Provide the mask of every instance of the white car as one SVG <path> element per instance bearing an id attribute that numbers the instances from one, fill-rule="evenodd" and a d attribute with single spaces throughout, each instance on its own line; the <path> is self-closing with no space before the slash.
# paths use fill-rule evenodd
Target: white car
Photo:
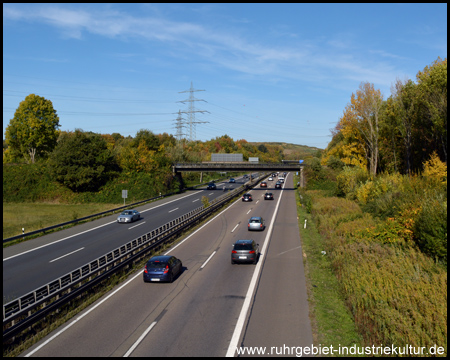
<path id="1" fill-rule="evenodd" d="M 273 181 L 273 177 L 269 177 L 268 180 L 269 181 Z"/>
<path id="2" fill-rule="evenodd" d="M 278 177 L 278 181 L 281 183 L 284 183 L 284 179 L 285 181 L 284 177 Z"/>

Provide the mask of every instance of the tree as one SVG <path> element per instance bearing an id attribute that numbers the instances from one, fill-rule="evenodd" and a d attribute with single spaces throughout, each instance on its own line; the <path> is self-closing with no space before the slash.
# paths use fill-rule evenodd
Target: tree
<path id="1" fill-rule="evenodd" d="M 373 84 L 365 83 L 361 83 L 356 95 L 352 94 L 351 99 L 351 105 L 357 120 L 356 124 L 359 132 L 364 140 L 367 160 L 369 161 L 369 171 L 372 176 L 376 176 L 379 150 L 379 142 L 380 112 L 383 100 L 380 90 L 375 90 Z"/>
<path id="2" fill-rule="evenodd" d="M 24 156 L 27 162 L 34 163 L 37 156 L 42 156 L 47 153 L 49 153 L 55 148 L 58 136 L 59 119 L 53 106 L 51 101 L 31 93 L 19 105 L 5 132 L 5 138 L 8 145 L 14 155 L 19 155 Z"/>
<path id="3" fill-rule="evenodd" d="M 78 129 L 73 133 L 63 133 L 59 139 L 56 148 L 50 156 L 49 161 L 52 174 L 56 180 L 76 192 L 91 191 L 96 191 L 113 175 L 114 171 L 118 169 L 111 151 L 108 149 L 106 141 L 98 134 L 84 132 Z"/>
<path id="4" fill-rule="evenodd" d="M 422 72 L 419 71 L 416 77 L 418 82 L 419 112 L 419 118 L 423 122 L 419 125 L 424 134 L 424 140 L 427 141 L 426 147 L 427 151 L 422 153 L 423 160 L 429 157 L 432 152 L 436 150 L 443 161 L 447 162 L 447 59 L 443 60 L 439 58 L 430 66 L 426 66 Z"/>

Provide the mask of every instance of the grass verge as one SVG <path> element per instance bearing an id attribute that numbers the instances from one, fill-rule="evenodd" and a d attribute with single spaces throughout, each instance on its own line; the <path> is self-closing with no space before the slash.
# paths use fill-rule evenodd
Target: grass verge
<path id="1" fill-rule="evenodd" d="M 305 206 L 301 203 L 300 194 L 296 190 L 297 211 L 303 254 L 311 322 L 313 333 L 314 346 L 332 346 L 336 348 L 339 346 L 351 346 L 356 344 L 357 347 L 363 347 L 362 338 L 358 333 L 352 315 L 346 306 L 342 294 L 340 293 L 338 281 L 332 269 L 331 263 L 326 253 L 322 253 L 325 248 L 322 237 L 317 230 L 310 216 L 307 212 Z"/>

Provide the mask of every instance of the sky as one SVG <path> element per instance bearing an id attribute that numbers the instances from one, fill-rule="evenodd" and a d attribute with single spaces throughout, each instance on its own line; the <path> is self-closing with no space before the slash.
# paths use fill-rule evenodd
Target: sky
<path id="1" fill-rule="evenodd" d="M 28 94 L 36 94 L 50 100 L 59 117 L 60 130 L 71 131 L 78 129 L 103 134 L 119 133 L 133 138 L 140 129 L 147 129 L 156 134 L 168 133 L 176 136 L 178 131 L 184 138 L 205 141 L 226 135 L 235 140 L 245 139 L 249 142 L 283 142 L 325 149 L 332 137 L 331 130 L 335 127 L 351 97 L 363 82 L 372 83 L 387 99 L 396 80 L 416 79 L 416 74 L 439 58 L 447 58 L 447 4 L 241 4 L 237 3 L 191 4 L 13 4 L 3 3 L 3 140 L 8 125 L 20 103 Z"/>

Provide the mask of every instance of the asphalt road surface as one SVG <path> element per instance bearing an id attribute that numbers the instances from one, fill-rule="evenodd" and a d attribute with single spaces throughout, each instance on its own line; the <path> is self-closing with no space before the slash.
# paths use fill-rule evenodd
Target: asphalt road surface
<path id="1" fill-rule="evenodd" d="M 292 182 L 292 176 L 288 175 L 284 190 L 273 190 L 274 182 L 268 182 L 270 191 L 274 192 L 274 201 L 264 200 L 265 189 L 256 188 L 251 191 L 254 201 L 248 203 L 237 200 L 191 235 L 167 252 L 181 259 L 183 263 L 183 272 L 171 283 L 144 283 L 141 270 L 86 309 L 75 318 L 52 333 L 21 355 L 30 356 L 174 356 L 236 356 L 243 348 L 264 347 L 267 355 L 275 347 L 281 348 L 288 346 L 310 346 L 312 341 L 301 249 Z M 232 245 L 237 239 L 253 239 L 260 244 L 261 253 L 257 264 L 232 265 L 230 261 Z M 262 216 L 266 221 L 266 230 L 259 232 L 247 231 L 247 221 L 252 216 Z"/>
<path id="2" fill-rule="evenodd" d="M 140 236 L 149 232 L 194 209 L 202 206 L 201 200 L 202 196 L 207 196 L 211 200 L 224 194 L 222 190 L 205 190 L 206 186 L 201 189 L 192 190 L 135 208 L 141 213 L 141 219 L 129 224 L 120 224 L 116 222 L 118 214 L 107 216 L 103 218 L 8 247 L 3 249 L 3 303 L 7 303 L 52 281 L 84 265 Z M 233 184 L 221 182 L 217 184 L 218 189 L 222 189 L 224 185 L 230 189 L 244 185 L 246 180 L 241 178 Z"/>

